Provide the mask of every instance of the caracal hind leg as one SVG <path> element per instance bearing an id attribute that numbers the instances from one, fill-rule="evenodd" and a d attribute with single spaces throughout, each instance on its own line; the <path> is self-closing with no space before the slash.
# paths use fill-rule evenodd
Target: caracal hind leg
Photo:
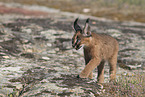
<path id="1" fill-rule="evenodd" d="M 98 71 L 98 75 L 97 79 L 99 83 L 103 83 L 104 81 L 104 67 L 105 61 L 102 61 L 98 67 L 97 66 Z"/>
<path id="2" fill-rule="evenodd" d="M 117 54 L 115 55 L 111 58 L 109 59 L 110 71 L 110 81 L 115 80 L 116 76 L 116 70 L 117 58 Z"/>
<path id="3" fill-rule="evenodd" d="M 88 78 L 90 74 L 100 63 L 100 59 L 99 59 L 93 58 L 95 59 L 91 59 L 87 65 L 85 67 L 79 76 L 81 77 L 79 78 Z"/>

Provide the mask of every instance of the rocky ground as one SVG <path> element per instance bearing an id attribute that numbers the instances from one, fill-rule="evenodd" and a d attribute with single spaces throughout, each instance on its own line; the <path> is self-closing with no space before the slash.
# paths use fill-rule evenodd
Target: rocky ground
<path id="1" fill-rule="evenodd" d="M 1 2 L 0 7 L 1 8 L 0 15 L 0 96 L 30 96 L 53 96 L 69 96 L 73 97 L 78 96 L 92 97 L 105 92 L 105 89 L 96 83 L 96 69 L 94 72 L 94 80 L 84 79 L 77 79 L 76 77 L 84 67 L 83 50 L 75 51 L 71 46 L 71 40 L 73 33 L 72 24 L 76 17 L 80 18 L 79 24 L 84 26 L 85 19 L 89 17 L 91 20 L 90 24 L 93 32 L 100 33 L 105 33 L 110 35 L 114 37 L 119 41 L 120 49 L 118 59 L 118 66 L 117 77 L 122 73 L 127 74 L 131 74 L 135 72 L 145 72 L 145 36 L 145 23 L 129 22 L 118 22 L 101 18 L 92 17 L 79 14 L 75 14 L 52 9 L 40 6 L 27 6 L 16 4 L 14 8 L 14 4 L 2 4 Z M 105 82 L 107 83 L 109 80 L 109 68 L 106 63 L 105 70 Z M 119 68 L 121 67 L 126 69 Z"/>

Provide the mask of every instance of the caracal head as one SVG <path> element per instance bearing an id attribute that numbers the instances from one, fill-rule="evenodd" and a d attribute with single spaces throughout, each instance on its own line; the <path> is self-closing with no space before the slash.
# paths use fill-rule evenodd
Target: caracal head
<path id="1" fill-rule="evenodd" d="M 91 36 L 92 38 L 92 33 L 90 31 L 90 27 L 88 23 L 89 23 L 89 18 L 87 19 L 85 25 L 83 29 L 77 24 L 78 18 L 74 21 L 74 26 L 73 27 L 75 32 L 73 37 L 72 40 L 72 47 L 76 49 L 77 50 L 78 50 L 82 47 L 84 46 L 88 46 L 90 42 Z"/>

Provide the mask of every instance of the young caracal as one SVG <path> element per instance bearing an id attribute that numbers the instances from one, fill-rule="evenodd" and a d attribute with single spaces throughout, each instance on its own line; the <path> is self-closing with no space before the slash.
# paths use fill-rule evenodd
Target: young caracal
<path id="1" fill-rule="evenodd" d="M 84 51 L 84 57 L 86 65 L 84 69 L 82 71 L 78 76 L 78 77 L 83 78 L 88 78 L 92 79 L 93 75 L 92 71 L 97 67 L 98 71 L 98 78 L 97 76 L 98 82 L 103 83 L 104 81 L 104 65 L 105 61 L 107 61 L 109 62 L 110 70 L 110 80 L 114 80 L 116 77 L 116 71 L 117 57 L 119 48 L 117 40 L 112 37 L 108 35 L 102 34 L 97 34 L 90 31 L 90 27 L 88 23 L 89 23 L 89 19 L 87 19 L 85 25 L 83 29 L 77 24 L 78 18 L 77 18 L 74 23 L 75 34 L 74 35 L 72 39 L 72 46 L 77 50 L 81 48 L 83 45 Z"/>

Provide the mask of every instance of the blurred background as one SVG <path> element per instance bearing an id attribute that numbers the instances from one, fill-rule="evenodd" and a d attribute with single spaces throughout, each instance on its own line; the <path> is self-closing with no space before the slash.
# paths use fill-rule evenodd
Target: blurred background
<path id="1" fill-rule="evenodd" d="M 98 17 L 102 17 L 115 20 L 124 21 L 130 21 L 145 22 L 145 0 L 0 0 L 0 2 L 14 3 L 18 3 L 30 5 L 37 5 L 46 6 L 52 8 L 59 9 L 65 11 L 79 13 L 96 16 Z"/>

